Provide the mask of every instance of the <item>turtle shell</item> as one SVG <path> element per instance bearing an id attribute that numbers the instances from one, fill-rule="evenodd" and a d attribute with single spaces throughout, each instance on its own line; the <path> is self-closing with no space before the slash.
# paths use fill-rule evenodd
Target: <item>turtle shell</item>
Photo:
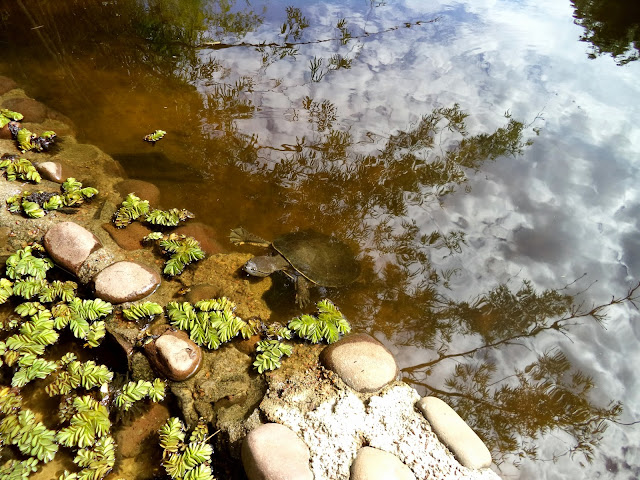
<path id="1" fill-rule="evenodd" d="M 272 244 L 275 250 L 283 256 L 291 265 L 297 271 L 309 280 L 321 286 L 333 287 L 346 285 L 353 282 L 359 274 L 359 266 L 349 246 L 333 237 L 313 231 L 298 231 L 283 235 L 274 240 Z"/>

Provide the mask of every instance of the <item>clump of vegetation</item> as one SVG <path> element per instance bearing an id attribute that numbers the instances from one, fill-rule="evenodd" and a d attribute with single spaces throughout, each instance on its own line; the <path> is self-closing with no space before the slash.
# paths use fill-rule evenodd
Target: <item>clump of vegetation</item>
<path id="1" fill-rule="evenodd" d="M 134 403 L 146 397 L 150 398 L 154 402 L 162 401 L 165 397 L 166 382 L 156 378 L 153 382 L 142 380 L 135 382 L 129 382 L 122 387 L 122 389 L 115 398 L 115 405 L 126 411 L 132 407 Z"/>
<path id="2" fill-rule="evenodd" d="M 258 354 L 253 364 L 260 373 L 277 369 L 281 366 L 280 360 L 284 355 L 289 356 L 291 355 L 293 350 L 292 346 L 279 341 L 280 340 L 262 340 L 257 343 L 256 348 L 259 353 Z"/>
<path id="3" fill-rule="evenodd" d="M 32 132 L 16 123 L 9 123 L 9 129 L 17 143 L 17 147 L 22 153 L 33 150 L 40 152 L 47 151 L 54 142 L 56 138 L 56 133 L 53 131 L 46 131 L 40 136 Z"/>
<path id="4" fill-rule="evenodd" d="M 43 192 L 44 191 L 32 192 L 27 192 L 9 197 L 6 201 L 8 209 L 11 213 L 23 213 L 31 218 L 41 218 L 49 211 L 58 210 L 64 207 L 79 207 L 87 200 L 92 198 L 98 194 L 98 190 L 92 187 L 85 187 L 73 177 L 69 177 L 61 186 L 61 193 Z"/>
<path id="5" fill-rule="evenodd" d="M 0 109 L 0 128 L 4 127 L 8 124 L 13 121 L 17 122 L 21 121 L 24 117 L 21 113 L 15 112 L 8 109 Z"/>
<path id="6" fill-rule="evenodd" d="M 335 305 L 328 298 L 317 302 L 317 308 L 318 312 L 316 316 L 305 314 L 291 320 L 288 324 L 288 328 L 301 338 L 309 341 L 313 343 L 318 343 L 324 340 L 330 344 L 338 340 L 341 334 L 345 334 L 350 332 L 351 328 L 347 320 Z"/>
<path id="7" fill-rule="evenodd" d="M 7 180 L 12 181 L 18 180 L 29 181 L 35 183 L 39 183 L 42 179 L 35 167 L 30 161 L 24 158 L 19 158 L 15 155 L 5 154 L 0 159 L 0 170 L 4 170 Z"/>
<path id="8" fill-rule="evenodd" d="M 167 132 L 163 130 L 155 130 L 153 133 L 145 135 L 143 139 L 148 142 L 154 144 L 165 136 Z"/>
<path id="9" fill-rule="evenodd" d="M 159 431 L 160 445 L 163 450 L 163 458 L 162 463 L 168 475 L 175 480 L 214 480 L 210 465 L 210 458 L 213 452 L 211 445 L 207 443 L 208 437 L 207 425 L 202 423 L 197 426 L 191 434 L 188 442 L 185 442 L 185 426 L 177 417 L 171 417 Z"/>
<path id="10" fill-rule="evenodd" d="M 135 304 L 128 308 L 123 309 L 122 312 L 127 319 L 132 321 L 144 319 L 151 320 L 157 315 L 163 314 L 164 310 L 162 306 L 154 302 L 144 302 L 139 304 Z"/>
<path id="11" fill-rule="evenodd" d="M 165 263 L 163 273 L 170 276 L 180 275 L 186 266 L 195 261 L 199 261 L 205 257 L 204 251 L 200 248 L 200 244 L 195 238 L 183 235 L 171 234 L 166 236 L 159 232 L 153 232 L 143 238 L 144 241 L 157 241 L 164 254 L 169 254 L 169 258 Z"/>
<path id="12" fill-rule="evenodd" d="M 168 227 L 176 227 L 180 222 L 184 222 L 194 217 L 193 213 L 185 209 L 181 209 L 173 208 L 168 210 L 150 209 L 148 200 L 143 200 L 134 193 L 129 193 L 114 216 L 113 221 L 116 228 L 124 228 L 135 220 L 142 219 L 142 221 L 153 225 L 158 225 Z"/>
<path id="13" fill-rule="evenodd" d="M 200 346 L 205 346 L 210 349 L 217 349 L 223 343 L 227 342 L 240 333 L 246 339 L 256 332 L 248 323 L 236 316 L 234 312 L 236 305 L 225 297 L 218 299 L 203 300 L 198 302 L 194 306 L 187 302 L 170 302 L 167 306 L 167 315 L 172 326 L 187 331 L 191 339 Z"/>

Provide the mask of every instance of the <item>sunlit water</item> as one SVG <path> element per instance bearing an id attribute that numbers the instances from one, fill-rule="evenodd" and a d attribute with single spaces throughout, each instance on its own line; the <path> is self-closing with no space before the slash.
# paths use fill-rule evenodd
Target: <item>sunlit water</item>
<path id="1" fill-rule="evenodd" d="M 512 424 L 487 426 L 478 398 L 497 404 L 494 392 L 503 385 L 516 386 L 515 372 L 535 362 L 538 355 L 562 352 L 571 368 L 555 380 L 570 386 L 572 372 L 592 376 L 595 385 L 586 397 L 598 408 L 620 401 L 625 409 L 616 421 L 627 424 L 640 419 L 640 390 L 633 367 L 640 363 L 638 313 L 627 303 L 611 309 L 604 328 L 586 316 L 570 323 L 564 333 L 552 330 L 503 344 L 504 339 L 531 330 L 534 317 L 549 326 L 555 318 L 542 308 L 551 302 L 473 304 L 503 284 L 516 294 L 527 280 L 536 291 L 559 289 L 585 308 L 624 296 L 638 279 L 638 159 L 640 139 L 639 63 L 618 66 L 609 54 L 589 60 L 590 44 L 578 40 L 585 30 L 574 23 L 574 6 L 568 1 L 393 2 L 389 1 L 293 2 L 135 1 L 77 2 L 19 1 L 1 5 L 0 73 L 11 76 L 33 96 L 73 119 L 81 141 L 95 144 L 119 160 L 129 176 L 153 182 L 161 188 L 163 207 L 188 208 L 218 233 L 218 241 L 232 251 L 227 232 L 239 224 L 268 239 L 293 229 L 312 228 L 339 236 L 358 248 L 363 266 L 362 279 L 349 288 L 326 292 L 349 317 L 355 330 L 371 332 L 393 350 L 406 376 L 422 394 L 432 392 L 457 405 L 469 422 L 484 432 L 501 464 L 496 468 L 505 478 L 630 478 L 640 474 L 640 427 L 612 423 L 595 444 L 591 465 L 580 452 L 568 454 L 576 439 L 555 429 L 533 439 L 516 435 L 517 426 L 548 414 L 534 389 L 511 400 Z M 458 364 L 495 366 L 484 392 L 471 380 L 461 401 L 451 377 Z M 273 296 L 274 319 L 286 320 L 297 313 L 290 287 Z M 427 366 L 443 347 L 449 355 L 494 343 L 499 345 Z M 464 112 L 467 144 L 446 119 Z M 154 148 L 140 139 L 158 127 L 169 132 Z M 522 440 L 514 447 L 496 441 L 495 427 Z M 532 443 L 537 446 L 537 459 L 517 456 Z M 433 114 L 438 121 L 429 129 L 421 118 Z M 453 153 L 463 151 L 468 156 L 456 164 Z"/>

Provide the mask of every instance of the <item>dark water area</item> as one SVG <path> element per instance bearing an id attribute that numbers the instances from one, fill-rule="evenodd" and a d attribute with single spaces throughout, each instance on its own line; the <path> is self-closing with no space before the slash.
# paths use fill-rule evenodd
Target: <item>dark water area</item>
<path id="1" fill-rule="evenodd" d="M 355 330 L 375 335 L 396 354 L 405 379 L 423 394 L 434 394 L 450 403 L 489 445 L 503 478 L 631 478 L 640 474 L 640 426 L 627 424 L 640 420 L 640 389 L 633 366 L 640 361 L 638 312 L 625 300 L 604 311 L 593 308 L 623 297 L 637 284 L 640 264 L 638 153 L 640 13 L 634 2 L 609 1 L 477 2 L 368 1 L 316 2 L 179 0 L 35 1 L 0 2 L 0 74 L 10 76 L 31 96 L 72 119 L 80 142 L 95 144 L 119 161 L 128 176 L 158 185 L 163 208 L 187 208 L 217 233 L 217 241 L 229 251 L 253 251 L 228 242 L 229 230 L 241 225 L 268 240 L 288 231 L 312 229 L 341 238 L 358 252 L 362 275 L 352 286 L 314 293 L 313 300 L 328 296 L 342 309 Z M 270 299 L 274 320 L 284 321 L 301 313 L 284 278 Z M 155 146 L 141 139 L 158 128 L 168 132 Z"/>

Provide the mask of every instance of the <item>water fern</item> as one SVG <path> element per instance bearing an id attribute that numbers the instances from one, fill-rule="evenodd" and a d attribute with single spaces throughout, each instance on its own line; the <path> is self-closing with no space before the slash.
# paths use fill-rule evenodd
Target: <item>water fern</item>
<path id="1" fill-rule="evenodd" d="M 280 361 L 283 356 L 290 356 L 293 350 L 291 346 L 276 340 L 263 340 L 257 343 L 256 348 L 259 353 L 256 358 L 253 364 L 260 373 L 277 369 L 282 365 Z"/>
<path id="2" fill-rule="evenodd" d="M 317 308 L 318 312 L 316 316 L 305 314 L 291 320 L 287 327 L 294 332 L 301 338 L 309 341 L 313 343 L 318 343 L 324 340 L 328 343 L 333 343 L 338 340 L 341 334 L 349 333 L 351 329 L 349 323 L 343 315 L 333 303 L 327 299 L 317 302 Z"/>
<path id="3" fill-rule="evenodd" d="M 172 479 L 177 480 L 214 480 L 209 462 L 214 449 L 206 442 L 206 424 L 196 428 L 195 433 L 191 435 L 189 443 L 184 443 L 185 433 L 184 424 L 178 419 L 172 416 L 159 431 L 160 445 L 163 449 L 163 466 Z"/>
<path id="4" fill-rule="evenodd" d="M 0 170 L 4 170 L 7 180 L 12 181 L 19 180 L 28 181 L 39 184 L 42 179 L 35 167 L 30 161 L 24 158 L 18 158 L 12 155 L 4 156 L 0 159 Z"/>
<path id="5" fill-rule="evenodd" d="M 149 211 L 149 202 L 140 198 L 133 193 L 129 193 L 119 208 L 114 215 L 113 222 L 116 228 L 123 228 L 125 227 L 140 217 L 147 214 Z"/>
<path id="6" fill-rule="evenodd" d="M 126 411 L 132 407 L 134 403 L 148 396 L 154 402 L 162 401 L 165 396 L 165 390 L 166 386 L 165 382 L 159 379 L 155 379 L 153 382 L 142 380 L 135 382 L 129 382 L 123 386 L 121 391 L 115 396 L 115 405 Z"/>
<path id="7" fill-rule="evenodd" d="M 123 315 L 129 320 L 138 320 L 145 319 L 150 320 L 154 317 L 163 313 L 163 308 L 158 304 L 154 302 L 144 302 L 139 304 L 135 304 L 128 308 L 122 310 Z"/>

